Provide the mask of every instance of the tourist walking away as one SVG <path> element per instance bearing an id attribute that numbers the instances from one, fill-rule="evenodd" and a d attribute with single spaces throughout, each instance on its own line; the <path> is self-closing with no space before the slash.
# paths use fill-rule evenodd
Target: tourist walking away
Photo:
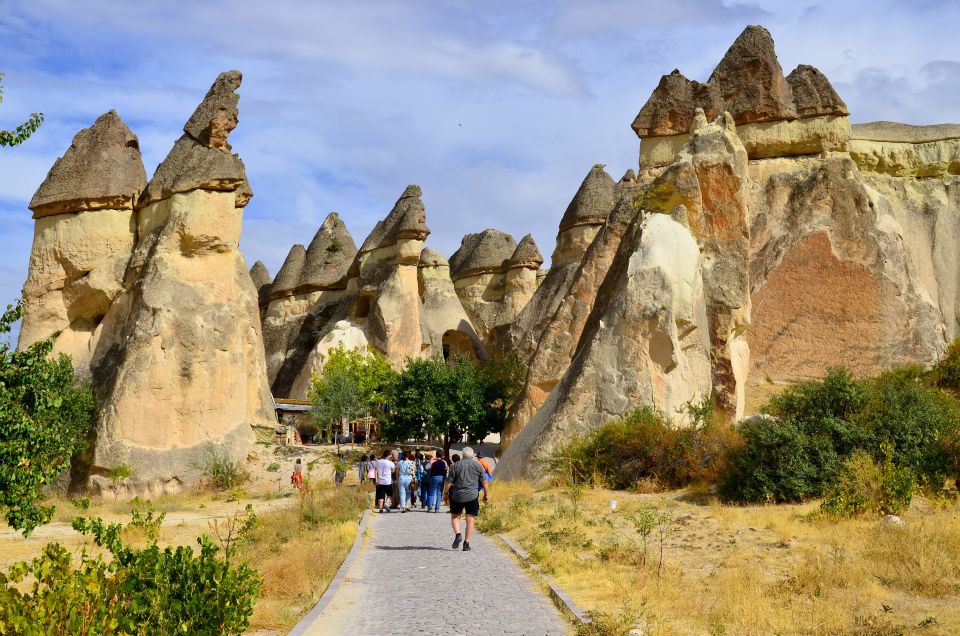
<path id="1" fill-rule="evenodd" d="M 291 483 L 294 488 L 300 489 L 303 483 L 302 464 L 300 458 L 297 458 L 294 465 L 293 471 L 291 475 Z"/>
<path id="2" fill-rule="evenodd" d="M 335 465 L 335 486 L 341 486 L 345 480 L 347 467 L 349 467 L 347 461 L 338 453 Z"/>
<path id="3" fill-rule="evenodd" d="M 443 457 L 443 451 L 438 451 L 436 457 L 429 467 L 429 482 L 428 509 L 435 513 L 439 512 L 444 490 L 444 485 L 448 470 L 447 464 Z"/>
<path id="4" fill-rule="evenodd" d="M 389 512 L 389 508 L 385 506 L 387 498 L 392 498 L 393 494 L 393 485 L 394 481 L 393 476 L 396 466 L 394 462 L 389 459 L 391 455 L 389 451 L 384 451 L 382 458 L 376 462 L 376 505 L 380 513 Z"/>
<path id="5" fill-rule="evenodd" d="M 483 453 L 478 451 L 476 454 L 476 458 L 478 462 L 484 470 L 484 477 L 488 485 L 494 480 L 493 474 L 493 470 L 489 461 L 484 457 Z M 480 489 L 478 484 L 478 493 Z"/>
<path id="6" fill-rule="evenodd" d="M 428 501 L 430 483 L 430 477 L 429 470 L 431 462 L 430 456 L 419 454 L 417 464 L 417 477 L 419 485 L 420 509 L 426 509 Z"/>
<path id="7" fill-rule="evenodd" d="M 369 469 L 368 464 L 368 458 L 366 454 L 362 454 L 360 460 L 358 464 L 358 474 L 359 482 L 362 486 L 364 484 L 367 478 L 367 474 Z"/>
<path id="8" fill-rule="evenodd" d="M 394 465 L 394 469 L 392 489 L 392 498 L 391 509 L 398 509 L 400 499 L 399 492 L 399 476 L 398 472 L 399 462 L 403 457 L 402 450 L 399 449 L 392 452 L 390 458 Z"/>
<path id="9" fill-rule="evenodd" d="M 416 468 L 413 452 L 408 452 L 403 460 L 400 461 L 399 468 L 399 484 L 400 504 L 401 512 L 404 513 L 411 509 L 410 500 L 413 480 L 414 480 Z"/>
<path id="10" fill-rule="evenodd" d="M 483 466 L 475 459 L 473 449 L 466 446 L 462 451 L 462 459 L 451 466 L 446 484 L 446 492 L 449 496 L 451 523 L 455 537 L 451 548 L 456 549 L 463 543 L 463 551 L 471 551 L 470 542 L 473 534 L 476 518 L 479 513 L 478 483 L 483 493 L 483 502 L 487 503 L 489 499 L 488 489 Z M 461 516 L 464 512 L 466 516 L 466 526 L 464 534 L 461 534 Z"/>

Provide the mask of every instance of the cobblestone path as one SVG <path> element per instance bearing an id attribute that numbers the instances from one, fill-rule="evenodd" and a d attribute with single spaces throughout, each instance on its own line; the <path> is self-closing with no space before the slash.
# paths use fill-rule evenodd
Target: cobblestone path
<path id="1" fill-rule="evenodd" d="M 412 634 L 490 636 L 512 635 L 537 636 L 569 634 L 571 630 L 549 599 L 495 540 L 476 533 L 469 553 L 450 549 L 453 537 L 448 514 L 424 512 L 419 509 L 406 513 L 371 514 L 367 538 L 331 602 L 310 626 L 305 634 L 316 635 L 354 634 L 371 635 Z"/>

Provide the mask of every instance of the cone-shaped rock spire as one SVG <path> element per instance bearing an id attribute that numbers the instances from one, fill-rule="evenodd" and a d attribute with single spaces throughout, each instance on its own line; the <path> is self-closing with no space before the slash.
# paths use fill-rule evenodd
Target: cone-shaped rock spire
<path id="1" fill-rule="evenodd" d="M 531 234 L 527 234 L 521 240 L 508 263 L 508 268 L 520 268 L 539 269 L 544 260 Z"/>
<path id="2" fill-rule="evenodd" d="M 615 184 L 612 178 L 605 172 L 603 164 L 596 164 L 589 171 L 567 208 L 561 221 L 559 231 L 563 232 L 578 225 L 601 225 L 615 205 Z"/>
<path id="3" fill-rule="evenodd" d="M 268 285 L 272 283 L 272 279 L 266 266 L 262 261 L 258 260 L 253 265 L 250 270 L 250 275 L 255 287 L 257 290 L 261 289 L 264 285 Z"/>
<path id="4" fill-rule="evenodd" d="M 420 255 L 419 266 L 422 267 L 448 267 L 449 263 L 445 257 L 434 249 L 427 247 L 422 250 Z"/>
<path id="5" fill-rule="evenodd" d="M 325 219 L 306 251 L 305 260 L 298 286 L 298 293 L 323 289 L 334 285 L 344 277 L 350 264 L 358 251 L 351 234 L 336 212 L 332 212 Z"/>
<path id="6" fill-rule="evenodd" d="M 426 214 L 424 205 L 421 198 L 422 192 L 419 186 L 411 184 L 407 186 L 387 217 L 378 223 L 364 242 L 360 250 L 361 253 L 392 244 L 401 239 L 409 239 L 424 240 L 429 235 L 430 231 L 426 224 Z"/>
<path id="7" fill-rule="evenodd" d="M 464 236 L 460 247 L 450 258 L 451 277 L 455 280 L 467 276 L 491 272 L 503 272 L 506 263 L 511 257 L 518 246 L 512 236 L 495 229 L 487 229 L 479 233 L 468 234 Z"/>
<path id="8" fill-rule="evenodd" d="M 64 155 L 56 161 L 29 204 L 36 218 L 62 213 L 96 209 L 130 209 L 146 185 L 146 177 L 137 138 L 112 109 L 98 118 L 93 125 L 78 132 Z"/>
<path id="9" fill-rule="evenodd" d="M 243 207 L 253 195 L 247 180 L 244 165 L 237 154 L 231 154 L 227 137 L 237 124 L 237 102 L 239 98 L 234 92 L 240 85 L 242 77 L 239 71 L 229 71 L 219 75 L 184 127 L 185 134 L 176 142 L 173 148 L 157 169 L 139 202 L 140 207 L 169 197 L 174 194 L 199 189 L 219 191 L 237 191 L 236 206 Z"/>
<path id="10" fill-rule="evenodd" d="M 306 259 L 306 250 L 302 244 L 295 244 L 291 248 L 285 260 L 277 274 L 272 284 L 270 296 L 270 300 L 293 294 L 297 288 L 303 271 Z"/>

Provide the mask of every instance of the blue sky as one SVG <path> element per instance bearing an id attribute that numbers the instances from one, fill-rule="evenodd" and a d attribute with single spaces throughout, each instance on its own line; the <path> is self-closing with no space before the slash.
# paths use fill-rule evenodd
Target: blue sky
<path id="1" fill-rule="evenodd" d="M 250 265 L 259 258 L 275 273 L 292 242 L 308 242 L 328 211 L 339 211 L 359 244 L 409 182 L 422 185 L 433 247 L 449 256 L 465 233 L 495 227 L 519 237 L 531 231 L 546 257 L 552 251 L 557 225 L 571 196 L 592 164 L 604 162 L 615 179 L 636 164 L 638 141 L 628 126 L 662 75 L 675 68 L 702 81 L 746 24 L 762 24 L 772 32 L 785 73 L 800 63 L 814 64 L 829 76 L 858 122 L 885 119 L 916 123 L 960 122 L 960 3 L 948 1 L 721 2 L 716 0 L 543 1 L 236 2 L 0 0 L 0 71 L 6 72 L 0 128 L 10 128 L 33 111 L 44 111 L 47 122 L 25 146 L 0 151 L 0 304 L 15 299 L 25 278 L 33 227 L 26 203 L 76 132 L 113 107 L 139 137 L 148 175 L 169 151 L 183 124 L 220 70 L 243 70 L 239 126 L 230 141 L 245 162 L 255 195 L 246 212 L 242 248 Z"/>

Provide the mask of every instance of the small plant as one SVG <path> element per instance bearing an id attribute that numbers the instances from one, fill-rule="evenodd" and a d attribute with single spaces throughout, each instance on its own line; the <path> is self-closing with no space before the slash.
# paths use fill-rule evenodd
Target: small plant
<path id="1" fill-rule="evenodd" d="M 204 449 L 204 457 L 199 463 L 194 464 L 194 468 L 202 472 L 212 488 L 219 491 L 236 489 L 249 481 L 250 475 L 240 461 L 234 460 L 225 452 L 219 451 L 213 443 L 207 443 Z"/>
<path id="2" fill-rule="evenodd" d="M 657 568 L 657 576 L 660 577 L 663 564 L 665 544 L 667 538 L 673 530 L 674 519 L 672 514 L 654 506 L 644 506 L 635 512 L 624 514 L 625 518 L 632 523 L 636 532 L 641 537 L 642 545 L 641 565 L 646 565 L 649 542 L 652 536 L 659 541 L 659 556 Z"/>
<path id="3" fill-rule="evenodd" d="M 119 486 L 128 479 L 133 476 L 134 472 L 132 468 L 125 464 L 120 464 L 107 470 L 107 476 L 111 483 L 115 501 L 119 494 Z"/>
<path id="4" fill-rule="evenodd" d="M 915 477 L 911 471 L 894 465 L 892 459 L 894 453 L 892 443 L 884 442 L 881 446 L 881 453 L 885 459 L 879 464 L 865 451 L 857 451 L 847 461 L 821 505 L 820 512 L 833 517 L 851 517 L 869 512 L 898 515 L 909 508 L 916 485 Z"/>
<path id="5" fill-rule="evenodd" d="M 228 563 L 236 553 L 238 544 L 248 539 L 251 533 L 259 524 L 259 520 L 254 511 L 252 505 L 248 503 L 245 508 L 244 513 L 235 513 L 225 519 L 214 519 L 209 524 L 211 530 L 218 541 Z"/>
<path id="6" fill-rule="evenodd" d="M 156 543 L 159 538 L 160 528 L 165 517 L 166 513 L 162 512 L 157 513 L 151 501 L 141 499 L 137 497 L 131 501 L 131 515 L 132 519 L 126 528 L 140 530 L 151 543 Z"/>
<path id="7" fill-rule="evenodd" d="M 266 469 L 269 472 L 279 472 L 281 466 L 279 462 L 274 462 L 270 464 L 269 464 Z"/>

